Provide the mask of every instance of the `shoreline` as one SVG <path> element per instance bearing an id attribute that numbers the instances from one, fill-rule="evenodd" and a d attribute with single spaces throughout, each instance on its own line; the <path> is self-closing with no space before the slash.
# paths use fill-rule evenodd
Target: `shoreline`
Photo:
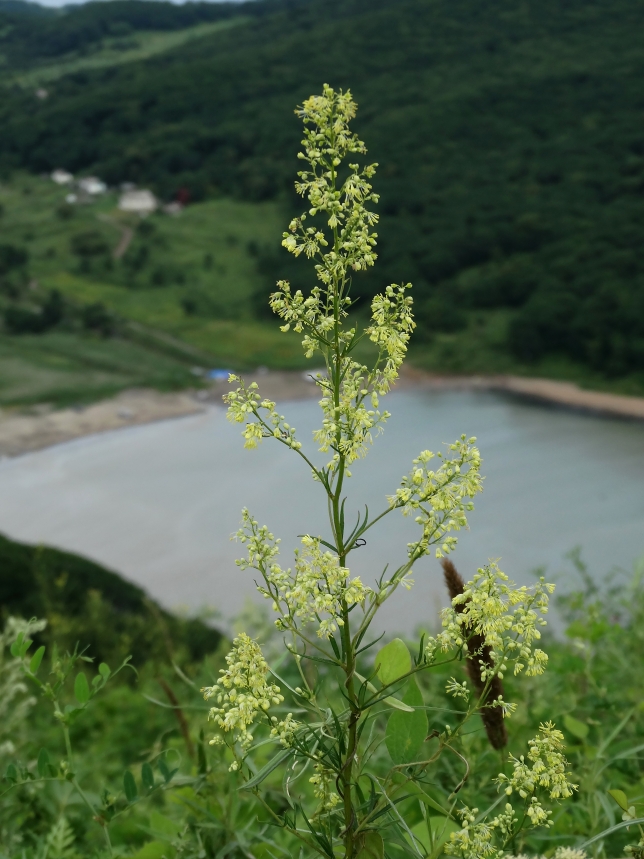
<path id="1" fill-rule="evenodd" d="M 115 397 L 86 406 L 56 410 L 41 406 L 23 410 L 0 409 L 0 458 L 17 456 L 92 434 L 174 418 L 202 413 L 209 407 L 221 404 L 221 396 L 227 389 L 227 381 L 212 382 L 211 388 L 173 393 L 163 393 L 148 389 L 133 389 L 125 391 Z M 492 376 L 453 376 L 433 374 L 410 367 L 404 367 L 395 389 L 485 391 L 503 393 L 551 406 L 579 411 L 600 416 L 644 421 L 644 397 L 633 397 L 581 389 L 574 383 L 508 375 Z M 318 398 L 318 391 L 305 372 L 268 371 L 264 370 L 245 376 L 246 381 L 260 383 L 263 396 L 278 401 Z"/>

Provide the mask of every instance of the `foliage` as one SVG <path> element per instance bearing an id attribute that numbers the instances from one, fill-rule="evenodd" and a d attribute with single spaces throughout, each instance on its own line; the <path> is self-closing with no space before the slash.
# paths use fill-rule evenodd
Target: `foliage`
<path id="1" fill-rule="evenodd" d="M 632 575 L 615 570 L 603 586 L 591 582 L 577 554 L 574 558 L 581 585 L 574 586 L 575 568 L 565 570 L 569 591 L 559 602 L 565 621 L 565 636 L 548 640 L 549 670 L 542 676 L 526 679 L 503 678 L 508 693 L 520 706 L 509 721 L 509 751 L 517 757 L 525 753 L 540 724 L 556 709 L 568 744 L 567 753 L 579 789 L 541 839 L 537 829 L 523 850 L 530 856 L 551 855 L 553 842 L 568 845 L 557 859 L 582 859 L 582 844 L 590 857 L 620 856 L 640 838 L 631 816 L 641 814 L 643 712 L 639 707 L 644 594 L 641 562 Z M 183 683 L 173 669 L 161 669 L 164 681 L 174 690 L 194 748 L 194 758 L 189 755 L 175 710 L 159 700 L 158 666 L 146 665 L 140 658 L 136 684 L 113 678 L 70 728 L 77 773 L 91 795 L 99 801 L 104 788 L 124 807 L 124 769 L 133 773 L 138 798 L 110 825 L 114 850 L 124 856 L 182 856 L 212 859 L 224 847 L 233 858 L 299 855 L 282 831 L 258 822 L 255 802 L 246 791 L 239 791 L 240 773 L 229 771 L 222 747 L 203 741 L 204 708 L 199 706 L 198 688 L 222 666 L 219 656 L 207 658 L 202 666 L 187 667 Z M 102 848 L 103 834 L 80 804 L 69 800 L 67 784 L 52 780 L 12 786 L 6 778 L 0 780 L 0 857 L 40 859 L 53 832 L 73 832 L 75 854 L 91 857 Z M 24 625 L 16 622 L 4 632 L 0 688 L 10 721 L 3 722 L 1 775 L 12 761 L 30 761 L 28 769 L 36 776 L 40 749 L 47 748 L 50 763 L 65 757 L 61 728 L 51 722 L 46 699 L 38 696 L 8 648 Z M 454 786 L 455 769 L 447 758 L 439 767 L 436 780 L 398 805 L 419 842 L 429 847 L 427 819 L 433 831 L 446 820 L 442 811 Z M 473 731 L 462 738 L 473 768 L 459 795 L 469 807 L 485 809 L 501 799 L 493 782 L 501 766 L 474 718 Z M 456 664 L 446 670 L 416 674 L 422 694 L 437 709 L 425 708 L 429 732 L 454 725 L 453 698 L 445 689 L 451 672 L 460 683 L 466 676 Z M 244 618 L 254 636 L 262 635 L 264 654 L 281 679 L 294 689 L 300 681 L 296 667 L 287 665 L 280 633 L 264 617 Z M 170 771 L 181 761 L 170 791 L 155 792 L 150 799 L 142 777 L 142 763 L 151 762 L 156 785 L 165 781 L 154 759 L 164 749 Z M 413 662 L 404 642 L 395 640 L 387 646 L 387 663 L 402 671 Z M 279 811 L 280 768 L 273 769 L 261 784 L 267 801 Z M 317 680 L 330 692 L 325 665 L 317 664 Z M 293 709 L 288 701 L 274 710 L 282 722 Z M 265 746 L 262 762 L 269 762 L 272 746 Z M 76 701 L 70 684 L 68 703 Z M 450 821 L 445 837 L 455 828 Z"/>
<path id="2" fill-rule="evenodd" d="M 88 559 L 52 548 L 27 546 L 0 536 L 0 611 L 2 616 L 47 617 L 48 625 L 45 631 L 38 632 L 38 642 L 50 644 L 56 641 L 61 648 L 72 649 L 80 638 L 98 660 L 114 662 L 124 651 L 135 653 L 137 662 L 181 658 L 193 662 L 216 650 L 221 635 L 198 619 L 181 619 L 169 614 L 150 600 L 140 588 Z"/>
<path id="3" fill-rule="evenodd" d="M 639 98 L 641 7 L 626 2 L 514 3 L 477 4 L 470 0 L 426 4 L 423 0 L 303 0 L 293 3 L 264 0 L 244 6 L 255 18 L 246 26 L 147 62 L 63 79 L 54 98 L 36 103 L 31 92 L 10 94 L 5 101 L 0 158 L 7 167 L 94 169 L 114 183 L 125 179 L 149 183 L 168 198 L 185 186 L 195 200 L 224 192 L 249 200 L 289 198 L 290 158 L 297 141 L 297 125 L 282 120 L 287 108 L 321 78 L 352 87 L 371 108 L 360 120 L 376 159 L 388 165 L 380 180 L 382 211 L 380 265 L 385 279 L 415 282 L 418 354 L 431 366 L 456 370 L 507 370 L 513 362 L 548 373 L 548 358 L 580 364 L 610 379 L 643 372 L 644 320 L 641 256 L 638 252 L 642 207 L 642 142 Z M 305 267 L 288 270 L 263 241 L 256 257 L 268 283 L 287 273 L 294 285 L 311 288 Z M 377 288 L 372 275 L 355 277 L 354 295 L 372 296 Z M 482 348 L 492 353 L 487 367 L 477 359 Z"/>
<path id="4" fill-rule="evenodd" d="M 223 20 L 240 13 L 232 2 L 213 5 L 202 2 L 179 7 L 163 2 L 142 2 L 138 0 L 112 0 L 110 4 L 44 12 L 38 15 L 30 14 L 33 3 L 0 4 L 0 49 L 12 65 L 21 66 L 75 52 L 85 53 L 107 39 L 122 40 L 140 31 L 182 29 L 201 22 Z"/>
<path id="5" fill-rule="evenodd" d="M 0 331 L 0 397 L 5 404 L 43 400 L 62 404 L 96 399 L 124 388 L 146 386 L 164 389 L 194 386 L 198 379 L 191 369 L 222 366 L 240 369 L 262 365 L 297 369 L 304 364 L 297 338 L 290 339 L 254 320 L 249 298 L 262 284 L 247 248 L 254 238 L 263 244 L 280 238 L 279 207 L 273 204 L 256 205 L 220 199 L 188 207 L 178 216 L 159 214 L 143 220 L 126 216 L 117 209 L 118 193 L 110 192 L 88 206 L 75 206 L 72 219 L 62 220 L 55 213 L 66 192 L 49 179 L 19 174 L 0 186 L 0 197 L 6 209 L 2 242 L 29 256 L 27 263 L 0 277 L 0 318 L 11 306 L 38 314 L 52 289 L 63 296 L 66 311 L 59 325 L 38 335 L 4 336 Z M 98 234 L 110 252 L 83 256 L 73 252 L 79 234 Z M 121 260 L 113 256 L 126 228 L 133 231 L 132 241 Z M 97 304 L 103 304 L 102 319 L 93 316 Z"/>

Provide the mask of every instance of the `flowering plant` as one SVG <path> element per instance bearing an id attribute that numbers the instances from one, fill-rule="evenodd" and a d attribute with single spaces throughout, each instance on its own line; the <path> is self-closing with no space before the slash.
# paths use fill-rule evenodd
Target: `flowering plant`
<path id="1" fill-rule="evenodd" d="M 542 800 L 567 798 L 573 791 L 562 750 L 562 734 L 550 723 L 543 724 L 526 757 L 512 758 L 513 775 L 499 774 L 498 787 L 507 802 L 494 818 L 458 804 L 458 793 L 468 776 L 470 766 L 462 751 L 465 725 L 480 714 L 492 745 L 499 749 L 507 742 L 503 721 L 516 707 L 503 699 L 502 675 L 512 666 L 514 674 L 538 675 L 544 671 L 548 657 L 537 645 L 553 587 L 541 580 L 533 588 L 515 587 L 494 563 L 482 568 L 465 584 L 448 561 L 482 484 L 476 439 L 461 435 L 442 454 L 423 450 L 376 516 L 367 510 L 352 529 L 346 525 L 344 490 L 354 462 L 365 455 L 390 415 L 380 404 L 396 379 L 414 326 L 409 284 L 390 285 L 371 302 L 371 321 L 363 331 L 351 317 L 351 273 L 374 266 L 378 216 L 370 208 L 379 200 L 370 183 L 378 165 L 354 163 L 367 149 L 349 125 L 357 110 L 351 95 L 325 86 L 321 95 L 309 97 L 297 111 L 304 123 L 303 162 L 296 190 L 309 201 L 308 211 L 292 220 L 281 244 L 296 257 L 303 254 L 314 262 L 317 283 L 307 295 L 281 280 L 269 304 L 283 321 L 282 330 L 300 333 L 306 357 L 321 354 L 326 369 L 313 377 L 321 396 L 322 421 L 313 438 L 327 461 L 320 465 L 297 437 L 296 430 L 257 387 L 232 374 L 230 381 L 238 386 L 226 396 L 229 420 L 242 424 L 246 448 L 252 448 L 269 437 L 293 450 L 328 498 L 330 538 L 306 534 L 290 568 L 279 563 L 280 541 L 245 508 L 237 537 L 248 551 L 238 566 L 260 573 L 259 592 L 271 602 L 298 675 L 297 685 L 286 682 L 266 662 L 259 643 L 243 633 L 236 638 L 218 683 L 203 690 L 218 730 L 212 742 L 227 746 L 244 789 L 253 792 L 272 821 L 301 843 L 301 856 L 339 857 L 437 856 L 443 852 L 468 858 L 499 857 L 525 827 L 548 826 L 550 814 Z M 453 604 L 443 612 L 441 633 L 421 640 L 414 659 L 403 640 L 395 639 L 373 654 L 378 640 L 368 638 L 375 615 L 400 587 L 410 589 L 414 564 L 433 551 L 443 562 Z M 373 585 L 350 573 L 350 557 L 372 527 L 397 510 L 416 519 L 419 536 L 407 546 L 406 560 L 391 572 L 387 566 Z M 464 660 L 472 683 L 451 677 L 445 690 L 456 699 L 457 726 L 430 731 L 421 678 L 427 671 Z M 454 756 L 463 768 L 447 796 L 439 801 L 430 796 L 428 773 L 444 754 Z M 262 794 L 261 783 L 280 767 L 284 772 L 284 802 L 278 808 Z M 425 829 L 412 829 L 399 809 L 410 794 L 420 800 Z M 376 356 L 370 367 L 355 359 L 356 347 L 366 337 L 374 344 Z M 259 770 L 256 761 L 267 743 L 276 745 L 276 753 Z M 320 680 L 320 671 L 337 680 L 334 692 Z M 291 697 L 291 713 L 283 705 L 285 692 Z"/>

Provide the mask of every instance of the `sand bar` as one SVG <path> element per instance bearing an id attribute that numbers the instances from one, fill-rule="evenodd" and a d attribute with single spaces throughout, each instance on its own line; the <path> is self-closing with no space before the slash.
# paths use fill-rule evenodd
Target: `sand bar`
<path id="1" fill-rule="evenodd" d="M 221 396 L 228 388 L 227 382 L 219 381 L 204 389 L 172 393 L 163 393 L 147 389 L 135 389 L 123 392 L 117 396 L 88 406 L 54 410 L 43 405 L 29 409 L 0 409 L 0 456 L 15 456 L 95 433 L 198 413 L 210 405 L 221 403 Z M 488 390 L 502 392 L 561 407 L 626 419 L 644 420 L 644 397 L 634 397 L 582 389 L 573 383 L 514 376 L 460 376 L 431 374 L 411 367 L 405 367 L 397 389 Z M 318 397 L 318 390 L 305 373 L 265 371 L 245 376 L 247 382 L 258 381 L 263 395 L 278 402 Z"/>

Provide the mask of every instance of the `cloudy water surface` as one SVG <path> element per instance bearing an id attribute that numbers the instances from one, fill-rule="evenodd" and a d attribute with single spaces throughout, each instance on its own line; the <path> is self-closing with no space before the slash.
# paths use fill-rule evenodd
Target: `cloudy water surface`
<path id="1" fill-rule="evenodd" d="M 18 540 L 47 543 L 91 557 L 140 584 L 168 608 L 214 606 L 226 619 L 241 609 L 246 598 L 255 596 L 252 571 L 242 572 L 233 563 L 243 549 L 229 538 L 237 527 L 244 504 L 282 540 L 283 564 L 290 565 L 299 534 L 310 533 L 327 537 L 325 496 L 297 455 L 270 441 L 251 452 L 244 449 L 238 425 L 230 426 L 221 407 L 204 414 L 85 438 L 0 463 L 0 531 Z M 386 495 L 393 492 L 415 456 L 426 447 L 435 451 L 463 433 L 479 437 L 486 486 L 470 516 L 471 530 L 461 533 L 453 560 L 466 577 L 489 559 L 499 559 L 500 567 L 519 583 L 530 583 L 534 568 L 545 565 L 550 579 L 565 568 L 570 572 L 558 579 L 564 587 L 573 583 L 570 565 L 563 564 L 564 553 L 579 545 L 593 577 L 600 578 L 615 564 L 628 568 L 644 551 L 644 424 L 592 417 L 534 405 L 488 393 L 444 392 L 399 392 L 386 398 L 392 417 L 368 458 L 355 464 L 348 486 L 347 517 L 350 522 L 367 503 L 374 513 L 386 508 Z M 438 607 L 445 601 L 438 561 L 429 557 L 416 564 L 413 591 L 399 593 L 385 609 L 385 627 L 400 631 L 435 622 Z M 389 563 L 396 566 L 404 560 L 406 544 L 418 533 L 416 524 L 395 511 L 368 535 L 367 545 L 351 554 L 351 568 L 370 582 Z M 319 416 L 315 401 L 285 403 L 281 410 L 316 457 L 310 434 Z"/>

